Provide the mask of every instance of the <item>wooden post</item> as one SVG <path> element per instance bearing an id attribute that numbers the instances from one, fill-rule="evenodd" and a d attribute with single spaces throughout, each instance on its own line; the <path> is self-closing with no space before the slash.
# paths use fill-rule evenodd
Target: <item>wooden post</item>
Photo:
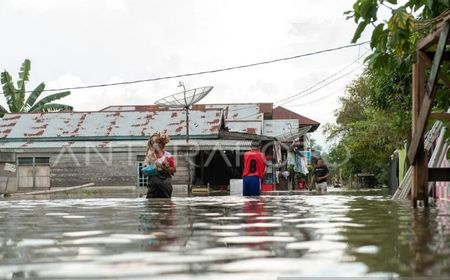
<path id="1" fill-rule="evenodd" d="M 422 189 L 422 198 L 424 205 L 424 207 L 428 207 L 428 185 L 429 179 L 428 172 L 428 163 L 429 161 L 428 154 L 425 150 L 423 153 L 423 160 L 422 173 L 421 175 L 423 178 L 421 189 Z M 424 143 L 424 141 L 421 142 Z"/>
<path id="2" fill-rule="evenodd" d="M 413 66 L 413 73 L 412 78 L 413 76 L 412 99 L 412 135 L 414 135 L 419 111 L 419 104 L 420 100 L 419 97 L 420 91 L 418 86 L 419 82 L 419 66 L 420 56 L 417 56 L 417 62 Z M 411 189 L 411 197 L 412 204 L 415 209 L 417 206 L 417 195 L 419 182 L 420 182 L 418 165 L 417 160 L 414 162 L 412 162 L 413 166 L 413 179 Z"/>
<path id="3" fill-rule="evenodd" d="M 436 93 L 436 81 L 446 46 L 450 30 L 450 24 L 446 22 L 443 29 L 440 33 L 439 41 L 436 52 L 435 52 L 431 68 L 427 86 L 427 94 L 420 96 L 419 94 L 420 99 L 418 100 L 419 112 L 414 124 L 411 142 L 408 151 L 408 158 L 412 164 L 416 159 L 416 154 L 423 151 L 419 146 L 422 141 L 421 136 L 423 136 L 428 118 L 431 111 Z M 425 83 L 423 81 L 419 82 L 420 80 L 424 78 L 424 73 L 418 73 L 416 78 L 417 86 L 421 86 L 420 90 L 421 94 L 425 91 L 424 87 Z M 417 64 L 421 63 L 417 71 L 423 71 L 425 65 L 422 57 L 424 54 L 420 55 L 420 48 L 417 52 Z M 414 91 L 414 79 L 413 81 L 413 93 Z"/>
<path id="4" fill-rule="evenodd" d="M 413 77 L 412 100 L 412 135 L 416 134 L 418 120 L 425 89 L 425 75 L 423 58 L 421 56 L 418 50 L 417 58 L 417 62 L 413 66 Z M 416 208 L 417 206 L 417 201 L 419 197 L 422 199 L 424 198 L 424 179 L 424 167 L 426 167 L 424 148 L 424 138 L 422 134 L 419 140 L 418 152 L 416 156 L 416 159 L 412 162 L 413 166 L 413 178 L 411 190 L 411 199 L 413 207 Z"/>

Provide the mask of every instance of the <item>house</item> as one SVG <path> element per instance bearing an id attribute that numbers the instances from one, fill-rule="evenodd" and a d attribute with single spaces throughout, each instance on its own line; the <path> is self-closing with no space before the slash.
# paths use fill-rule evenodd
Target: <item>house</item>
<path id="1" fill-rule="evenodd" d="M 263 181 L 269 184 L 274 184 L 277 180 L 275 175 L 279 168 L 275 168 L 275 163 L 279 165 L 286 162 L 288 151 L 292 145 L 295 147 L 295 152 L 301 154 L 305 161 L 310 162 L 312 157 L 312 153 L 310 145 L 310 133 L 316 131 L 320 123 L 280 106 L 275 108 L 273 103 L 218 103 L 214 104 L 196 104 L 191 107 L 195 110 L 220 109 L 224 111 L 224 131 L 220 132 L 223 138 L 225 133 L 232 133 L 233 137 L 229 135 L 227 139 L 234 139 L 240 133 L 244 134 L 247 138 L 251 135 L 263 137 L 276 138 L 280 143 L 276 145 L 268 145 L 265 149 L 266 156 L 271 157 L 267 174 Z M 110 106 L 102 110 L 113 111 L 132 110 L 136 111 L 155 110 L 161 109 L 158 105 L 126 105 L 124 106 Z M 216 169 L 209 170 L 205 173 L 214 173 Z M 272 141 L 268 143 L 278 143 Z"/>
<path id="2" fill-rule="evenodd" d="M 279 161 L 283 160 L 281 153 L 277 153 L 275 141 L 277 137 L 291 135 L 293 131 L 302 137 L 314 126 L 305 126 L 304 120 L 313 121 L 294 113 L 290 114 L 291 119 L 281 119 L 272 103 L 241 103 L 237 104 L 195 104 L 189 114 L 190 141 L 186 144 L 186 112 L 182 110 L 168 110 L 155 105 L 121 106 L 111 106 L 96 112 L 23 113 L 7 114 L 0 120 L 0 192 L 5 189 L 11 191 L 56 187 L 68 187 L 92 182 L 99 186 L 145 186 L 147 179 L 140 171 L 144 157 L 148 138 L 154 132 L 166 130 L 171 139 L 167 148 L 175 156 L 178 170 L 173 178 L 174 189 L 187 190 L 187 185 L 228 186 L 231 178 L 240 178 L 242 171 L 242 158 L 243 152 L 250 149 L 251 140 L 256 139 L 263 141 L 267 157 Z M 274 183 L 275 170 L 269 169 L 266 182 Z"/>
<path id="3" fill-rule="evenodd" d="M 190 111 L 190 142 L 186 145 L 185 134 L 185 111 L 179 110 L 72 112 L 64 113 L 28 113 L 6 114 L 0 121 L 0 169 L 1 185 L 10 192 L 33 189 L 46 189 L 50 187 L 68 187 L 92 182 L 99 186 L 144 186 L 147 179 L 140 171 L 146 150 L 147 140 L 153 132 L 167 130 L 171 140 L 166 148 L 174 154 L 177 165 L 177 171 L 173 179 L 174 188 L 185 189 L 190 174 L 193 181 L 200 177 L 195 172 L 197 163 L 206 159 L 212 164 L 216 164 L 222 153 L 233 153 L 238 156 L 240 151 L 249 150 L 250 142 L 243 134 L 239 140 L 220 139 L 224 126 L 223 109 L 207 109 Z M 192 170 L 188 174 L 188 166 Z"/>

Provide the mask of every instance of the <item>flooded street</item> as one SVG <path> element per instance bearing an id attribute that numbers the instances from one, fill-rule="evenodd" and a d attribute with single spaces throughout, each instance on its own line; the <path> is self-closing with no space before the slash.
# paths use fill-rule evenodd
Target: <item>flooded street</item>
<path id="1" fill-rule="evenodd" d="M 450 240 L 449 205 L 441 204 L 436 208 L 411 210 L 409 202 L 391 201 L 386 195 L 357 195 L 336 193 L 324 195 L 263 196 L 259 198 L 228 197 L 181 197 L 168 200 L 147 200 L 143 198 L 102 199 L 0 200 L 0 278 L 5 279 L 93 279 L 105 277 L 115 279 L 266 279 L 289 276 L 362 276 L 369 275 L 386 277 L 405 276 L 450 276 Z"/>

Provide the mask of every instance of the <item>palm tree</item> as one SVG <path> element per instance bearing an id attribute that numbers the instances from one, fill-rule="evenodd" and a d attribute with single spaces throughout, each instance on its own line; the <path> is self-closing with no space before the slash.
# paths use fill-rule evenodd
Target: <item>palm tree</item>
<path id="1" fill-rule="evenodd" d="M 41 98 L 38 102 L 37 100 L 45 89 L 45 84 L 42 82 L 31 92 L 25 100 L 27 92 L 25 88 L 25 84 L 29 79 L 31 64 L 30 59 L 25 59 L 20 69 L 19 75 L 19 79 L 17 82 L 17 88 L 15 87 L 11 76 L 6 70 L 1 73 L 1 82 L 3 89 L 3 95 L 5 96 L 9 110 L 0 105 L 0 117 L 9 112 L 13 113 L 22 112 L 55 112 L 65 110 L 73 111 L 73 107 L 71 106 L 52 102 L 70 95 L 70 91 L 66 91 L 48 95 L 48 96 Z"/>

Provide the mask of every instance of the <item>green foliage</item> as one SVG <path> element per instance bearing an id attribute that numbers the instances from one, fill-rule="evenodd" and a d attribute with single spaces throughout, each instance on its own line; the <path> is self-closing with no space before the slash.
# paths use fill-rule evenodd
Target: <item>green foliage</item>
<path id="1" fill-rule="evenodd" d="M 402 146 L 404 141 L 410 133 L 410 115 L 404 111 L 400 112 L 402 106 L 408 106 L 403 104 L 403 93 L 399 92 L 392 95 L 392 100 L 387 102 L 381 97 L 394 89 L 398 84 L 397 79 L 403 78 L 387 75 L 382 77 L 373 75 L 367 72 L 347 87 L 346 95 L 340 99 L 341 106 L 336 112 L 336 125 L 327 124 L 325 128 L 329 140 L 339 140 L 331 149 L 329 155 L 329 160 L 334 163 L 337 168 L 341 169 L 344 178 L 356 173 L 365 172 L 377 174 L 377 178 L 381 183 L 386 183 L 390 156 L 396 148 Z"/>
<path id="2" fill-rule="evenodd" d="M 341 170 L 344 177 L 359 172 L 376 173 L 380 182 L 386 182 L 390 156 L 397 147 L 402 146 L 405 140 L 410 139 L 411 117 L 411 103 L 412 67 L 415 60 L 415 44 L 435 27 L 435 18 L 450 8 L 450 0 L 416 0 L 402 1 L 401 5 L 395 0 L 356 0 L 353 6 L 353 10 L 345 13 L 348 19 L 352 18 L 357 25 L 352 42 L 357 42 L 368 26 L 373 27 L 370 44 L 372 52 L 366 59 L 367 68 L 363 76 L 353 82 L 347 89 L 347 95 L 341 99 L 341 106 L 336 113 L 336 125 L 326 125 L 326 131 L 329 139 L 337 141 L 336 145 L 330 150 L 330 159 L 336 163 L 341 163 Z M 437 91 L 434 108 L 445 112 L 450 105 L 448 89 L 439 81 L 437 87 Z M 385 20 L 379 20 L 379 9 L 389 9 L 391 13 L 389 18 Z M 442 72 L 450 74 L 450 65 L 445 63 L 441 67 Z"/>
<path id="3" fill-rule="evenodd" d="M 45 112 L 67 110 L 73 110 L 73 107 L 68 105 L 53 103 L 52 102 L 63 98 L 71 94 L 68 91 L 48 95 L 36 102 L 44 91 L 45 87 L 44 83 L 39 84 L 26 99 L 26 84 L 29 80 L 31 66 L 31 62 L 29 59 L 25 59 L 19 71 L 19 79 L 17 82 L 17 89 L 14 85 L 12 77 L 6 70 L 1 73 L 1 82 L 3 90 L 3 95 L 5 96 L 9 110 L 1 106 L 0 107 L 0 117 L 9 112 L 13 113 L 18 112 Z"/>
<path id="4" fill-rule="evenodd" d="M 367 59 L 370 69 L 379 71 L 383 71 L 388 68 L 394 69 L 398 59 L 402 60 L 414 54 L 416 42 L 433 28 L 433 22 L 430 20 L 439 15 L 450 8 L 450 0 L 411 0 L 407 1 L 402 5 L 398 5 L 398 1 L 392 0 L 356 0 L 353 6 L 353 10 L 344 13 L 348 19 L 353 18 L 357 26 L 352 41 L 354 43 L 360 39 L 362 33 L 370 26 L 374 27 L 371 38 L 370 46 L 373 52 Z M 377 19 L 380 8 L 385 8 L 391 11 L 390 19 L 381 21 Z"/>

